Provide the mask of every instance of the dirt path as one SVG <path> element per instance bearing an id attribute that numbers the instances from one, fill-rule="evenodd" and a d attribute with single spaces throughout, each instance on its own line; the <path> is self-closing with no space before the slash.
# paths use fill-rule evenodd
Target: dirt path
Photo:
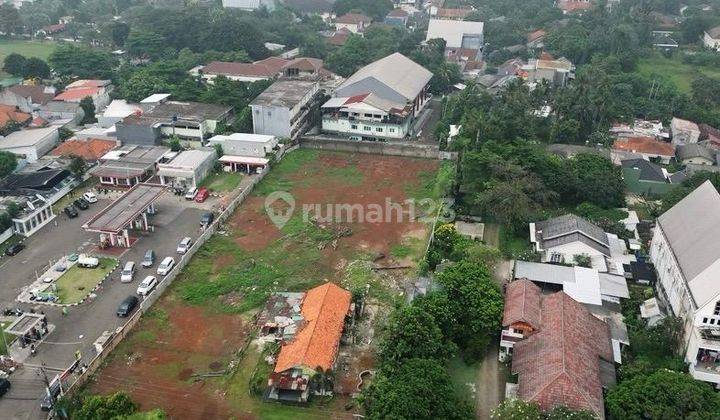
<path id="1" fill-rule="evenodd" d="M 499 344 L 497 340 L 493 340 L 486 353 L 478 372 L 476 384 L 476 419 L 490 419 L 490 412 L 504 399 L 506 377 L 498 359 Z"/>

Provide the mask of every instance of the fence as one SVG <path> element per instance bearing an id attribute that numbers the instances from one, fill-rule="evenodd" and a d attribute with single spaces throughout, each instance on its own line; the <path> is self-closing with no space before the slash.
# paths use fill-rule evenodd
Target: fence
<path id="1" fill-rule="evenodd" d="M 258 183 L 269 173 L 270 167 L 265 167 L 239 195 L 234 198 L 210 226 L 197 239 L 188 252 L 181 257 L 179 261 L 169 274 L 162 279 L 152 292 L 143 299 L 138 310 L 130 317 L 124 325 L 118 328 L 113 336 L 104 346 L 102 351 L 94 357 L 88 365 L 86 371 L 78 377 L 76 381 L 66 390 L 64 394 L 72 394 L 81 388 L 102 364 L 105 359 L 125 337 L 139 321 L 142 315 L 150 309 L 163 293 L 172 283 L 198 250 L 215 232 L 218 225 L 222 224 L 247 197 Z M 285 153 L 295 150 L 297 147 L 288 149 Z"/>
<path id="2" fill-rule="evenodd" d="M 14 232 L 13 227 L 9 228 L 0 234 L 0 244 L 4 243 L 6 241 L 11 237 L 13 236 Z"/>
<path id="3" fill-rule="evenodd" d="M 449 152 L 441 152 L 436 145 L 405 142 L 374 142 L 353 140 L 337 139 L 321 137 L 309 137 L 308 136 L 300 138 L 300 147 L 324 150 L 337 151 L 394 156 L 401 156 L 434 159 L 456 159 L 456 154 Z"/>

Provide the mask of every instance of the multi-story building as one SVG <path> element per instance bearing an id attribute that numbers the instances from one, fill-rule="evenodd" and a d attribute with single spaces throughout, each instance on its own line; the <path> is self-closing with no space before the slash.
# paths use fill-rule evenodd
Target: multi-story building
<path id="1" fill-rule="evenodd" d="M 689 372 L 696 379 L 712 383 L 720 388 L 720 292 L 720 214 L 720 195 L 709 180 L 699 187 L 658 218 L 654 231 L 650 251 L 650 257 L 656 268 L 658 276 L 658 295 L 672 311 L 674 315 L 684 320 L 685 361 L 689 364 Z"/>
<path id="2" fill-rule="evenodd" d="M 286 138 L 295 138 L 301 134 L 306 126 L 312 114 L 311 110 L 320 89 L 319 83 L 311 80 L 277 80 L 250 103 L 253 121 L 253 133 L 271 135 Z"/>
<path id="3" fill-rule="evenodd" d="M 335 90 L 332 98 L 322 105 L 322 131 L 340 135 L 357 140 L 381 140 L 402 139 L 413 134 L 413 122 L 429 102 L 428 85 L 432 76 L 431 72 L 399 53 L 394 53 L 360 69 Z"/>

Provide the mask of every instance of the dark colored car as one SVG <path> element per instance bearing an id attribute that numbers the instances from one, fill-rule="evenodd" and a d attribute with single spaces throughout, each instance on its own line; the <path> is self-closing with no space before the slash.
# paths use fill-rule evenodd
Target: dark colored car
<path id="1" fill-rule="evenodd" d="M 208 226 L 213 222 L 214 218 L 214 214 L 211 212 L 206 212 L 201 216 L 200 223 L 202 225 Z"/>
<path id="2" fill-rule="evenodd" d="M 22 244 L 18 243 L 15 244 L 11 245 L 5 250 L 5 255 L 9 256 L 13 256 L 17 254 L 26 247 Z"/>
<path id="3" fill-rule="evenodd" d="M 40 406 L 41 410 L 46 412 L 50 411 L 53 407 L 53 400 L 57 399 L 60 393 L 60 383 L 56 380 L 51 383 L 49 390 L 50 395 L 46 392 L 45 392 L 41 401 Z"/>
<path id="4" fill-rule="evenodd" d="M 117 317 L 127 317 L 135 308 L 139 302 L 137 296 L 131 295 L 124 299 L 119 306 L 117 312 Z"/>
<path id="5" fill-rule="evenodd" d="M 83 199 L 76 199 L 73 203 L 74 206 L 82 210 L 85 210 L 89 208 L 89 204 Z"/>
<path id="6" fill-rule="evenodd" d="M 73 206 L 68 206 L 63 209 L 64 213 L 70 218 L 74 218 L 78 216 L 78 212 L 76 208 Z"/>
<path id="7" fill-rule="evenodd" d="M 6 379 L 4 378 L 0 378 L 0 397 L 1 397 L 8 392 L 11 387 L 11 383 Z"/>

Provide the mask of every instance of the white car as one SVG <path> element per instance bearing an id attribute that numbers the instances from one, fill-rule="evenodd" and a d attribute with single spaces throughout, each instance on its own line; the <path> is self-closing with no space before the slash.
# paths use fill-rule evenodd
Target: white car
<path id="1" fill-rule="evenodd" d="M 168 274 L 174 266 L 175 265 L 175 261 L 173 257 L 166 257 L 161 263 L 158 267 L 157 272 L 158 275 L 162 275 L 164 276 Z"/>
<path id="2" fill-rule="evenodd" d="M 139 285 L 137 289 L 137 294 L 143 296 L 147 296 L 154 288 L 157 284 L 157 279 L 153 276 L 147 276 Z"/>
<path id="3" fill-rule="evenodd" d="M 94 268 L 98 267 L 99 263 L 99 262 L 98 258 L 92 257 L 85 254 L 80 254 L 77 261 L 77 265 L 80 267 L 87 268 Z"/>
<path id="4" fill-rule="evenodd" d="M 121 282 L 125 283 L 126 282 L 131 282 L 133 279 L 135 271 L 135 262 L 131 261 L 128 261 L 125 265 L 121 273 L 121 277 L 120 278 Z"/>
<path id="5" fill-rule="evenodd" d="M 191 189 L 187 191 L 185 195 L 185 199 L 189 200 L 193 200 L 197 194 L 198 190 L 197 188 L 191 188 Z"/>
<path id="6" fill-rule="evenodd" d="M 96 203 L 98 200 L 96 195 L 92 192 L 88 191 L 83 194 L 83 198 L 89 203 Z"/>
<path id="7" fill-rule="evenodd" d="M 190 248 L 192 244 L 192 240 L 190 237 L 186 237 L 182 239 L 177 248 L 176 251 L 179 254 L 185 254 Z"/>

